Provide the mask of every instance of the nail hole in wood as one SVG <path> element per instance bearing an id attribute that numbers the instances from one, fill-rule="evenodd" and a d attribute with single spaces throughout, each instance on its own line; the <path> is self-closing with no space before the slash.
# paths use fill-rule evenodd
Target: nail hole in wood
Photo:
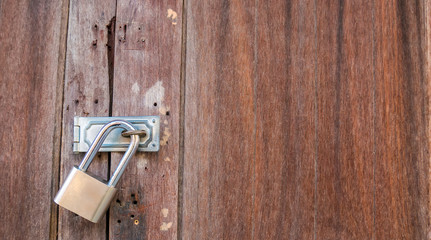
<path id="1" fill-rule="evenodd" d="M 136 205 L 137 203 L 136 199 L 135 201 L 134 199 L 133 204 Z"/>
<path id="2" fill-rule="evenodd" d="M 168 112 L 167 110 L 166 115 L 169 116 L 170 114 L 169 110 Z"/>
<path id="3" fill-rule="evenodd" d="M 157 105 L 156 101 L 153 105 L 156 107 Z"/>
<path id="4" fill-rule="evenodd" d="M 94 102 L 96 104 L 98 104 L 99 100 L 97 99 L 95 99 Z"/>

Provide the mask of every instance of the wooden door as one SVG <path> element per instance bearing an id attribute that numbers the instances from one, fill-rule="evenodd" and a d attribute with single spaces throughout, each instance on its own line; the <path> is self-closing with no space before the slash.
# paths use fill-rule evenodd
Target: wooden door
<path id="1" fill-rule="evenodd" d="M 0 179 L 0 237 L 7 239 L 430 239 L 430 74 L 430 1 L 288 1 L 166 0 L 18 1 L 2 0 L 0 4 L 0 115 L 1 128 Z M 78 164 L 84 156 L 72 154 L 73 116 L 134 116 L 159 115 L 161 119 L 161 147 L 159 153 L 137 153 L 130 162 L 118 186 L 119 192 L 103 220 L 96 225 L 52 203 L 53 198 L 72 166 Z M 89 169 L 107 179 L 122 155 L 118 153 L 100 153 Z"/>

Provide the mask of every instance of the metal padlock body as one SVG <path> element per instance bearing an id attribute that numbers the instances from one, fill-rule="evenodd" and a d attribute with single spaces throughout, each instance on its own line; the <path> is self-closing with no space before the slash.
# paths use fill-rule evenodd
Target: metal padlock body
<path id="1" fill-rule="evenodd" d="M 132 155 L 136 152 L 139 144 L 139 136 L 135 135 L 131 135 L 131 143 L 129 147 L 121 160 L 119 164 L 108 183 L 91 176 L 86 172 L 93 158 L 109 133 L 109 132 L 118 127 L 121 127 L 127 130 L 132 131 L 137 130 L 129 123 L 122 120 L 116 120 L 107 124 L 102 128 L 87 152 L 83 160 L 79 166 L 74 166 L 54 199 L 57 204 L 77 214 L 86 219 L 95 223 L 100 221 L 113 199 L 117 191 L 115 187 L 125 168 Z"/>
<path id="2" fill-rule="evenodd" d="M 96 223 L 101 219 L 109 206 L 117 190 L 115 187 L 109 186 L 96 178 L 81 170 L 76 166 L 74 166 L 62 186 L 54 200 L 59 205 L 77 214 L 86 219 Z"/>

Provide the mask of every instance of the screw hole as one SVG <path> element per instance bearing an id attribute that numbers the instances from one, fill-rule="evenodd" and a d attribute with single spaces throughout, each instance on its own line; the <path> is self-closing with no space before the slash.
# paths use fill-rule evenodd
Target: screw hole
<path id="1" fill-rule="evenodd" d="M 133 202 L 134 206 L 135 205 L 138 203 L 135 199 Z"/>
<path id="2" fill-rule="evenodd" d="M 119 204 L 121 204 L 121 201 L 118 199 L 115 201 Z"/>
<path id="3" fill-rule="evenodd" d="M 121 223 L 121 220 L 117 220 L 117 223 Z"/>
<path id="4" fill-rule="evenodd" d="M 152 105 L 157 106 L 157 103 L 156 102 Z"/>
<path id="5" fill-rule="evenodd" d="M 146 170 L 148 170 L 148 167 L 143 168 Z"/>
<path id="6" fill-rule="evenodd" d="M 98 27 L 97 23 L 96 25 L 95 23 L 94 28 L 97 29 Z"/>
<path id="7" fill-rule="evenodd" d="M 98 104 L 99 100 L 97 99 L 95 99 L 94 102 L 96 104 Z"/>
<path id="8" fill-rule="evenodd" d="M 75 100 L 74 102 L 77 106 L 79 104 L 79 100 Z"/>
<path id="9" fill-rule="evenodd" d="M 170 114 L 169 110 L 168 112 L 167 110 L 166 115 L 169 116 Z"/>
<path id="10" fill-rule="evenodd" d="M 131 219 L 132 218 L 136 217 L 134 215 L 130 215 Z"/>
<path id="11" fill-rule="evenodd" d="M 133 194 L 132 192 L 131 197 L 134 198 L 135 196 L 134 192 Z"/>

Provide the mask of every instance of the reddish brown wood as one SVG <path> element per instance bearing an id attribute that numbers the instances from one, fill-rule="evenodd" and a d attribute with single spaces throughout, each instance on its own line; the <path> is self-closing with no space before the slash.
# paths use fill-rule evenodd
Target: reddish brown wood
<path id="1" fill-rule="evenodd" d="M 120 0 L 117 3 L 117 17 L 115 47 L 115 70 L 113 86 L 113 116 L 122 116 L 160 115 L 161 127 L 160 138 L 160 151 L 156 153 L 138 153 L 132 158 L 123 175 L 118 186 L 120 190 L 115 204 L 111 205 L 109 232 L 110 239 L 177 239 L 178 175 L 179 145 L 180 91 L 181 47 L 182 19 L 182 1 L 178 0 L 156 1 L 136 1 L 132 2 Z M 111 172 L 117 165 L 122 154 L 112 154 Z"/>
<path id="2" fill-rule="evenodd" d="M 283 239 L 428 239 L 430 229 L 430 95 L 430 1 L 284 1 L 280 0 L 232 1 L 186 0 L 185 7 L 187 14 L 183 25 L 182 0 L 144 1 L 69 1 L 58 1 L 0 1 L 0 106 L 2 129 L 0 133 L 0 181 L 5 185 L 0 188 L 0 236 L 7 239 Z M 72 155 L 72 125 L 74 116 L 161 115 L 161 150 L 157 153 L 136 153 L 119 183 L 119 194 L 112 204 L 108 217 L 98 224 L 91 223 L 53 204 L 53 196 L 73 165 L 79 164 L 83 155 Z M 108 178 L 109 154 L 100 154 L 89 170 L 103 177 Z M 112 154 L 111 172 L 116 166 L 121 154 Z"/>
<path id="3" fill-rule="evenodd" d="M 115 1 L 77 1 L 73 0 L 70 2 L 69 25 L 67 42 L 66 71 L 64 87 L 64 94 L 61 167 L 61 181 L 65 179 L 74 165 L 78 165 L 82 159 L 84 154 L 73 154 L 72 150 L 73 136 L 73 122 L 74 116 L 109 116 L 110 97 L 109 90 L 109 63 L 108 56 L 110 52 L 108 44 L 108 26 L 115 15 Z M 60 207 L 59 216 L 59 239 L 106 239 L 106 221 L 105 217 L 98 224 L 94 224 Z M 88 171 L 106 179 L 108 174 L 108 153 L 97 155 Z"/>
<path id="4" fill-rule="evenodd" d="M 62 85 L 64 69 L 64 40 L 61 36 L 66 26 L 66 21 L 62 18 L 67 6 L 64 1 L 0 1 L 0 21 L 2 28 L 0 35 L 0 113 L 0 121 L 2 125 L 0 132 L 0 144 L 1 148 L 0 159 L 0 181 L 2 185 L 0 189 L 0 237 L 6 239 L 55 239 L 57 216 L 57 209 L 52 201 L 58 178 L 61 114 Z"/>
<path id="5" fill-rule="evenodd" d="M 314 239 L 315 199 L 316 121 L 315 76 L 315 34 L 314 1 L 279 1 L 259 1 L 257 23 L 257 47 L 256 110 L 256 141 L 255 194 L 254 239 Z"/>
<path id="6" fill-rule="evenodd" d="M 425 99 L 428 104 L 426 109 L 430 114 L 430 107 L 431 107 L 429 103 L 431 95 L 431 0 L 425 0 L 423 8 L 424 8 L 424 16 L 423 16 L 425 24 L 424 34 L 425 36 L 425 45 L 423 46 L 424 52 L 424 62 L 425 68 L 424 70 L 426 78 L 425 77 L 426 85 L 426 97 Z M 431 136 L 430 132 L 431 126 L 431 121 L 429 118 L 427 125 L 428 129 L 426 132 L 427 135 L 428 149 L 431 149 L 431 142 L 430 138 Z M 431 226 L 431 194 L 428 194 L 428 226 Z M 431 189 L 431 165 L 428 169 L 428 189 Z"/>
<path id="7" fill-rule="evenodd" d="M 376 1 L 375 11 L 376 63 L 376 165 L 375 173 L 376 189 L 376 212 L 375 219 L 376 239 L 426 239 L 430 238 L 429 213 L 429 158 L 429 79 L 426 74 L 426 64 L 429 54 L 423 50 L 428 49 L 426 39 L 429 35 L 425 36 L 425 16 L 429 17 L 429 11 L 425 12 L 424 8 L 429 9 L 429 2 L 427 8 L 422 2 L 402 1 L 391 1 L 384 3 Z"/>
<path id="8" fill-rule="evenodd" d="M 317 1 L 316 10 L 317 26 L 316 30 L 317 58 L 317 123 L 318 127 L 317 170 L 316 239 L 373 239 L 373 201 L 374 193 L 373 180 L 374 142 L 373 105 L 374 97 L 373 90 L 374 86 L 373 73 L 373 6 L 372 1 L 347 1 L 333 2 Z"/>
<path id="9" fill-rule="evenodd" d="M 184 181 L 183 190 L 182 239 L 252 239 L 253 194 L 253 175 L 255 132 L 254 107 L 254 32 L 255 10 L 254 1 L 231 2 L 227 1 L 211 1 L 189 0 L 187 4 L 187 32 L 185 98 L 184 169 L 183 173 Z"/>

